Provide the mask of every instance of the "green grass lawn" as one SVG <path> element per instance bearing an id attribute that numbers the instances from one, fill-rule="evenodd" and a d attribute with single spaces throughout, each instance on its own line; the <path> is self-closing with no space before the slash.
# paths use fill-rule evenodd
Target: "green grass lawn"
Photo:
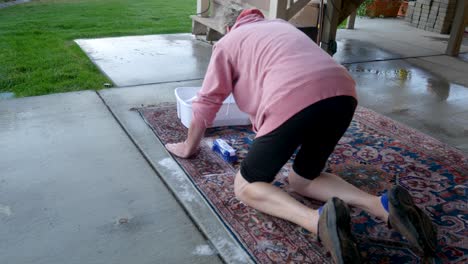
<path id="1" fill-rule="evenodd" d="M 347 25 L 348 18 L 346 19 L 339 24 L 338 28 L 341 29 L 345 29 L 346 27 L 346 23 Z"/>
<path id="2" fill-rule="evenodd" d="M 16 96 L 20 97 L 81 90 L 103 88 L 103 84 L 110 81 L 98 71 L 96 67 L 73 41 L 74 39 L 116 36 L 189 32 L 191 27 L 191 21 L 188 16 L 195 12 L 196 0 L 39 0 L 22 5 L 18 5 L 0 10 L 0 92 L 14 92 Z"/>

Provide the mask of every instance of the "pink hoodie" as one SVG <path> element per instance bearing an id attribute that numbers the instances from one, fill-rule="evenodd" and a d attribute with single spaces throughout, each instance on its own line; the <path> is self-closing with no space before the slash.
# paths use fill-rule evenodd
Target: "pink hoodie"
<path id="1" fill-rule="evenodd" d="M 278 127 L 294 115 L 310 105 L 324 99 L 336 96 L 345 95 L 356 97 L 355 83 L 344 67 L 336 63 L 332 58 L 305 35 L 293 26 L 282 20 L 266 20 L 260 15 L 253 13 L 240 18 L 229 33 L 214 45 L 211 59 L 205 77 L 202 88 L 198 94 L 198 98 L 193 103 L 193 117 L 192 121 L 209 127 L 212 123 L 225 98 L 232 93 L 240 110 L 250 114 L 253 130 L 257 132 L 257 137 L 267 134 Z"/>

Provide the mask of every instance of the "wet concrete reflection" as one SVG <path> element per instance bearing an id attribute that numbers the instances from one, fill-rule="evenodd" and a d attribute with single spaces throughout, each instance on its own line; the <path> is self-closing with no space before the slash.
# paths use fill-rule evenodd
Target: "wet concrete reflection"
<path id="1" fill-rule="evenodd" d="M 358 84 L 362 84 L 362 87 L 367 89 L 371 92 L 383 93 L 398 90 L 398 97 L 409 97 L 416 96 L 418 101 L 425 100 L 440 101 L 453 100 L 468 97 L 468 88 L 456 84 L 452 84 L 443 78 L 430 73 L 400 60 L 394 61 L 375 62 L 344 65 L 354 77 Z"/>
<path id="2" fill-rule="evenodd" d="M 357 83 L 359 101 L 360 105 L 371 109 L 404 123 L 462 150 L 468 153 L 468 100 L 468 87 L 463 86 L 452 83 L 441 77 L 414 66 L 402 60 L 362 63 L 345 65 Z"/>
<path id="3" fill-rule="evenodd" d="M 210 58 L 212 46 L 202 42 L 194 40 L 193 36 L 189 34 L 173 34 L 169 35 L 157 35 L 111 38 L 76 40 L 80 46 L 100 69 L 106 73 L 117 86 L 141 85 L 144 84 L 179 81 L 197 79 L 203 78 Z"/>
<path id="4" fill-rule="evenodd" d="M 442 101 L 446 100 L 449 96 L 450 92 L 450 85 L 448 81 L 444 79 L 440 78 L 437 78 L 431 77 L 427 79 L 426 89 L 427 88 L 428 93 L 434 95 L 435 98 L 441 101 Z"/>
<path id="5" fill-rule="evenodd" d="M 12 99 L 15 98 L 15 94 L 10 92 L 0 92 L 0 100 Z"/>
<path id="6" fill-rule="evenodd" d="M 335 60 L 341 63 L 352 63 L 359 62 L 380 60 L 401 58 L 401 55 L 389 52 L 372 44 L 368 42 L 351 39 L 338 39 L 337 42 L 337 53 L 333 56 Z"/>
<path id="7" fill-rule="evenodd" d="M 463 53 L 459 54 L 458 58 L 466 62 L 468 62 L 468 53 Z"/>

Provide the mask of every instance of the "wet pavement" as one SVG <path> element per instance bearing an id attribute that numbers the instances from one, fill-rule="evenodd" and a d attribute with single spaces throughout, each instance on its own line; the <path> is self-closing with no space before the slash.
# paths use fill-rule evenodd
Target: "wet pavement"
<path id="1" fill-rule="evenodd" d="M 32 1 L 30 0 L 16 0 L 14 1 L 0 2 L 0 9 L 5 8 L 16 5 L 21 4 L 22 4 Z"/>
<path id="2" fill-rule="evenodd" d="M 458 58 L 461 60 L 466 61 L 464 62 L 468 62 L 468 53 L 463 53 L 459 54 Z"/>
<path id="3" fill-rule="evenodd" d="M 372 19 L 366 18 L 356 18 L 355 30 L 345 30 L 347 29 L 338 30 L 337 35 L 338 45 L 340 40 L 353 40 L 363 42 L 363 45 L 353 48 L 358 49 L 369 47 L 376 47 L 387 52 L 398 55 L 402 58 L 441 55 L 445 53 L 449 36 L 414 28 L 401 19 L 391 19 L 387 18 L 383 19 L 376 18 Z M 468 41 L 464 41 L 461 46 L 461 53 L 468 52 Z M 358 59 L 361 55 L 357 52 L 354 52 Z"/>
<path id="4" fill-rule="evenodd" d="M 468 99 L 468 88 L 464 86 L 453 83 L 442 77 L 426 71 L 403 60 L 388 61 L 345 65 L 357 83 L 359 100 L 360 105 L 367 107 L 432 136 L 439 140 L 468 153 Z"/>
<path id="5" fill-rule="evenodd" d="M 0 264 L 34 263 L 38 264 L 91 263 L 222 263 L 216 252 L 192 221 L 113 117 L 98 95 L 91 91 L 0 101 Z"/>
<path id="6" fill-rule="evenodd" d="M 336 61 L 342 64 L 359 63 L 357 62 L 377 61 L 384 60 L 397 59 L 402 57 L 402 55 L 390 52 L 378 47 L 375 45 L 369 42 L 353 39 L 338 39 L 337 42 L 337 53 L 334 54 L 333 57 Z"/>
<path id="7" fill-rule="evenodd" d="M 468 78 L 467 74 L 468 70 L 468 62 L 461 60 L 457 57 L 453 57 L 444 55 L 440 55 L 436 56 L 424 57 L 406 59 L 404 60 L 414 67 L 418 67 L 423 70 L 434 75 L 442 77 L 450 82 L 458 84 L 463 86 L 468 87 Z"/>
<path id="8" fill-rule="evenodd" d="M 0 100 L 4 100 L 11 99 L 15 98 L 15 94 L 10 92 L 0 92 Z"/>
<path id="9" fill-rule="evenodd" d="M 171 35 L 157 35 L 94 39 L 80 39 L 76 41 L 98 67 L 118 86 L 140 85 L 185 80 L 195 80 L 203 78 L 211 55 L 211 45 L 200 41 L 195 41 L 191 34 L 173 34 Z"/>

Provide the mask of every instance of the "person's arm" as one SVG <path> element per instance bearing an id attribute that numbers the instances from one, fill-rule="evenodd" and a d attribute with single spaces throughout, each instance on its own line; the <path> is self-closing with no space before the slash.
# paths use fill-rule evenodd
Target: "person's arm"
<path id="1" fill-rule="evenodd" d="M 173 144 L 167 144 L 166 147 L 170 152 L 179 157 L 183 158 L 187 158 L 195 154 L 207 127 L 211 126 L 214 119 L 223 102 L 231 92 L 233 82 L 231 62 L 223 51 L 215 46 L 205 77 L 202 88 L 199 92 L 197 98 L 193 101 L 192 106 L 193 113 L 191 123 L 188 132 L 188 136 L 185 141 Z"/>
<path id="2" fill-rule="evenodd" d="M 176 156 L 183 158 L 187 158 L 193 155 L 196 151 L 203 137 L 206 127 L 195 122 L 191 122 L 188 132 L 188 136 L 186 140 L 182 142 L 171 144 L 167 144 L 166 147 L 168 150 Z"/>

